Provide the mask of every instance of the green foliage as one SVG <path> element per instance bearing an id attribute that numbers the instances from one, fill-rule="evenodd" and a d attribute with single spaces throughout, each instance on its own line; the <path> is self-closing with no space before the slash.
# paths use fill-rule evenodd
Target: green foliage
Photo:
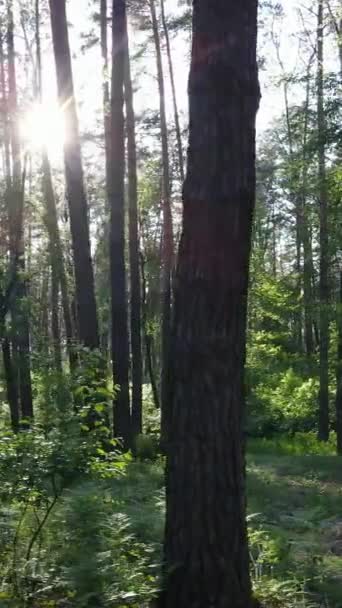
<path id="1" fill-rule="evenodd" d="M 150 460 L 152 461 L 156 459 L 158 455 L 159 442 L 157 437 L 154 435 L 145 435 L 141 434 L 136 437 L 135 442 L 135 453 L 136 457 L 142 460 Z"/>
<path id="2" fill-rule="evenodd" d="M 249 439 L 248 446 L 250 451 L 254 454 L 271 454 L 296 455 L 300 456 L 311 455 L 324 455 L 331 456 L 335 454 L 336 438 L 335 433 L 332 432 L 328 442 L 322 442 L 318 440 L 316 432 L 298 432 L 291 436 L 282 435 L 270 438 Z"/>

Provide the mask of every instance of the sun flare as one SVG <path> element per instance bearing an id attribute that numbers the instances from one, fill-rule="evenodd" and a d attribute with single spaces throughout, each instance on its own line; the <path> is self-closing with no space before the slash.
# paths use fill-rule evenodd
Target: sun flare
<path id="1" fill-rule="evenodd" d="M 61 154 L 64 141 L 64 130 L 62 114 L 58 108 L 51 105 L 34 104 L 25 114 L 21 123 L 21 133 L 27 148 L 31 151 L 39 151 L 43 146 L 47 147 L 49 155 L 53 158 L 58 158 Z"/>

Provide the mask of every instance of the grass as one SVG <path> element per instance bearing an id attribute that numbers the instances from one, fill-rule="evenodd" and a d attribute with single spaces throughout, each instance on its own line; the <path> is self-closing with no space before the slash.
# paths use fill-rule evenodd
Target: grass
<path id="1" fill-rule="evenodd" d="M 253 522 L 251 538 L 259 528 L 268 539 L 264 541 L 266 557 L 261 566 L 266 578 L 282 579 L 296 581 L 306 594 L 307 605 L 324 606 L 331 608 L 342 608 L 342 461 L 335 456 L 303 455 L 289 456 L 251 451 L 248 457 L 248 503 L 250 513 L 262 513 Z M 272 543 L 275 548 L 272 559 L 267 560 L 267 545 Z M 299 606 L 306 605 L 298 602 L 290 605 Z"/>
<path id="2" fill-rule="evenodd" d="M 276 451 L 276 446 L 253 441 L 249 447 L 248 456 L 248 507 L 253 580 L 257 593 L 268 608 L 309 608 L 313 607 L 342 608 L 342 461 L 335 456 L 311 454 L 304 456 L 299 448 L 285 449 L 285 439 L 282 450 Z M 132 530 L 138 540 L 154 548 L 154 559 L 160 559 L 164 517 L 162 463 L 151 464 L 138 462 L 130 465 L 127 476 L 113 483 L 116 508 L 125 512 L 131 522 Z"/>
<path id="3" fill-rule="evenodd" d="M 247 462 L 248 514 L 252 578 L 256 593 L 266 608 L 342 608 L 342 459 L 332 455 L 329 445 L 321 447 L 312 437 L 297 440 L 283 438 L 279 440 L 254 440 L 249 442 Z M 16 565 L 24 591 L 28 583 L 27 574 L 39 564 L 37 584 L 31 581 L 37 591 L 43 586 L 46 596 L 35 595 L 34 608 L 86 607 L 83 599 L 96 587 L 105 600 L 103 607 L 125 606 L 142 608 L 156 592 L 161 561 L 164 526 L 164 477 L 162 461 L 135 461 L 129 462 L 126 474 L 118 478 L 93 481 L 82 480 L 68 491 L 53 512 L 42 538 L 42 545 L 28 569 L 24 559 Z M 0 585 L 0 608 L 21 608 L 28 604 L 11 599 L 11 588 Z M 21 553 L 27 546 L 31 533 L 31 521 L 29 517 L 22 528 L 23 535 L 18 548 Z M 10 522 L 0 522 L 4 547 L 11 546 L 6 537 L 11 535 Z M 9 513 L 9 517 L 17 521 L 18 515 Z"/>

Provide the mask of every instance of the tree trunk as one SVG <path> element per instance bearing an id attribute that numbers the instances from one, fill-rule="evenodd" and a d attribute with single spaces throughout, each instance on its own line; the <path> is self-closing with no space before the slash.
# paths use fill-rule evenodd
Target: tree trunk
<path id="1" fill-rule="evenodd" d="M 124 81 L 126 116 L 127 148 L 128 186 L 128 208 L 129 230 L 129 252 L 130 274 L 130 316 L 132 363 L 132 435 L 136 436 L 142 432 L 142 357 L 141 334 L 141 291 L 140 278 L 139 255 L 138 212 L 137 173 L 135 118 L 133 102 L 133 91 L 131 77 L 129 47 L 126 23 L 125 50 L 125 70 Z"/>
<path id="2" fill-rule="evenodd" d="M 340 271 L 340 279 L 339 300 L 337 306 L 337 328 L 338 334 L 337 355 L 336 380 L 337 387 L 336 392 L 336 399 L 335 403 L 336 409 L 336 423 L 337 445 L 337 453 L 342 456 L 342 271 Z"/>
<path id="3" fill-rule="evenodd" d="M 41 339 L 41 349 L 43 356 L 45 356 L 48 361 L 49 357 L 49 305 L 48 301 L 49 285 L 49 268 L 45 268 L 43 272 L 41 288 L 40 299 L 40 310 L 39 331 Z"/>
<path id="4" fill-rule="evenodd" d="M 111 281 L 112 299 L 112 355 L 114 384 L 119 386 L 119 391 L 114 398 L 114 431 L 116 436 L 122 437 L 125 446 L 129 447 L 131 439 L 131 431 L 129 385 L 129 351 L 125 256 L 125 217 L 124 184 L 125 159 L 124 138 L 124 75 L 126 35 L 126 5 L 125 0 L 113 0 L 113 24 L 112 28 L 113 38 L 111 124 L 111 145 L 110 166 L 109 199 L 111 218 L 110 241 Z"/>
<path id="5" fill-rule="evenodd" d="M 13 228 L 14 230 L 13 207 L 11 204 L 11 173 L 9 121 L 7 102 L 7 96 L 5 76 L 5 68 L 3 42 L 2 33 L 0 33 L 0 81 L 2 100 L 2 110 L 4 149 L 4 170 L 6 187 L 5 194 L 7 218 L 11 258 L 12 264 L 14 254 L 13 249 L 14 241 Z M 10 409 L 11 425 L 14 432 L 19 431 L 19 421 L 20 415 L 19 411 L 18 388 L 18 378 L 17 369 L 13 360 L 11 350 L 11 343 L 9 337 L 2 335 L 2 348 L 7 397 Z M 6 313 L 0 322 L 5 326 L 5 321 Z M 5 327 L 3 327 L 3 335 L 5 332 Z"/>
<path id="6" fill-rule="evenodd" d="M 174 311 L 171 347 L 171 409 L 168 433 L 166 486 L 165 591 L 160 603 L 166 608 L 250 608 L 253 604 L 249 571 L 249 556 L 246 530 L 244 441 L 243 436 L 244 410 L 244 375 L 249 258 L 255 193 L 255 118 L 259 97 L 256 55 L 257 1 L 216 0 L 214 11 L 210 0 L 194 3 L 192 60 L 189 84 L 190 110 L 190 126 L 187 176 L 184 187 L 183 228 L 175 280 Z"/>
<path id="7" fill-rule="evenodd" d="M 2 340 L 2 348 L 4 369 L 6 386 L 8 405 L 9 403 L 11 422 L 12 429 L 16 434 L 19 429 L 19 409 L 17 385 L 17 380 L 11 354 L 11 346 L 8 337 L 4 337 Z"/>
<path id="8" fill-rule="evenodd" d="M 160 409 L 160 404 L 157 384 L 154 371 L 151 342 L 151 337 L 149 334 L 147 324 L 147 315 L 146 308 L 147 310 L 146 293 L 146 281 L 143 256 L 141 254 L 141 265 L 142 287 L 142 310 L 143 330 L 145 342 L 145 351 L 148 374 L 150 379 L 151 386 L 153 399 L 156 409 Z"/>
<path id="9" fill-rule="evenodd" d="M 61 341 L 60 331 L 59 316 L 59 279 L 57 269 L 55 264 L 51 263 L 51 325 L 52 331 L 53 347 L 55 367 L 58 372 L 62 372 L 62 364 Z"/>
<path id="10" fill-rule="evenodd" d="M 62 300 L 62 304 L 70 368 L 73 369 L 76 363 L 76 355 L 73 346 L 73 330 L 72 325 L 67 280 L 63 251 L 58 223 L 56 204 L 51 173 L 51 168 L 46 147 L 44 145 L 42 153 L 42 187 L 46 211 L 44 218 L 49 238 L 49 243 L 52 272 L 60 283 Z M 40 0 L 35 0 L 35 31 L 36 53 L 36 91 L 38 100 L 41 102 L 42 98 L 42 68 L 41 51 L 40 28 Z"/>
<path id="11" fill-rule="evenodd" d="M 172 58 L 171 48 L 169 34 L 165 12 L 165 5 L 164 0 L 160 0 L 161 4 L 161 13 L 163 28 L 165 39 L 169 70 L 171 89 L 173 106 L 175 126 L 177 146 L 178 155 L 179 173 L 182 185 L 184 181 L 184 159 L 180 125 L 176 91 Z"/>
<path id="12" fill-rule="evenodd" d="M 62 304 L 67 345 L 70 367 L 70 369 L 74 369 L 77 361 L 77 356 L 75 352 L 73 341 L 73 331 L 67 279 L 64 260 L 63 250 L 60 238 L 55 198 L 52 181 L 51 168 L 46 149 L 43 150 L 42 171 L 43 190 L 46 212 L 44 215 L 44 220 L 49 238 L 49 245 L 52 270 L 59 282 L 61 289 L 61 300 Z"/>
<path id="13" fill-rule="evenodd" d="M 79 338 L 82 344 L 92 349 L 99 347 L 99 341 L 93 271 L 91 256 L 90 245 L 86 195 L 84 183 L 78 121 L 74 91 L 72 69 L 68 35 L 65 0 L 49 0 L 53 43 L 56 68 L 59 104 L 63 109 L 65 129 L 64 157 L 66 182 L 68 199 L 75 271 L 77 309 L 79 332 Z"/>
<path id="14" fill-rule="evenodd" d="M 320 375 L 319 401 L 318 434 L 320 440 L 327 441 L 329 437 L 329 388 L 328 365 L 329 337 L 329 317 L 328 313 L 329 297 L 328 272 L 329 257 L 328 228 L 328 209 L 326 175 L 325 147 L 326 129 L 324 111 L 324 47 L 323 0 L 318 0 L 317 50 L 317 124 L 318 146 L 318 172 L 320 216 L 320 232 L 319 236 L 320 248 L 320 283 L 319 287 L 320 301 L 320 359 L 319 363 Z"/>
<path id="15" fill-rule="evenodd" d="M 159 31 L 155 7 L 155 0 L 149 0 L 154 41 L 156 54 L 157 76 L 159 93 L 160 109 L 160 120 L 162 155 L 163 177 L 162 197 L 163 219 L 162 242 L 162 275 L 161 280 L 162 302 L 161 339 L 162 360 L 161 381 L 161 430 L 162 442 L 166 440 L 168 424 L 168 415 L 170 403 L 169 398 L 170 388 L 169 377 L 170 355 L 170 332 L 171 310 L 171 276 L 173 260 L 173 227 L 170 196 L 171 197 L 169 166 L 169 158 L 167 124 L 166 117 L 164 80 Z"/>
<path id="16" fill-rule="evenodd" d="M 311 58 L 307 74 L 305 114 L 304 119 L 303 148 L 303 158 L 301 204 L 301 238 L 303 245 L 303 281 L 304 303 L 304 332 L 306 353 L 310 358 L 314 351 L 313 326 L 313 303 L 312 274 L 313 264 L 311 243 L 308 225 L 307 208 L 307 195 L 308 163 L 307 154 L 308 125 L 309 112 L 310 90 L 310 85 L 311 81 L 310 76 Z"/>
<path id="17" fill-rule="evenodd" d="M 103 70 L 103 101 L 104 123 L 105 154 L 106 170 L 106 180 L 107 188 L 108 190 L 110 167 L 110 153 L 111 139 L 110 132 L 111 128 L 110 121 L 111 121 L 110 114 L 110 102 L 109 79 L 108 52 L 107 20 L 107 0 L 101 0 L 100 9 L 100 24 L 101 46 L 101 50 Z"/>
<path id="18" fill-rule="evenodd" d="M 11 255 L 13 264 L 19 272 L 17 276 L 17 297 L 12 312 L 13 324 L 15 328 L 14 337 L 15 342 L 14 347 L 17 353 L 17 359 L 19 375 L 19 389 L 22 417 L 27 420 L 33 418 L 33 404 L 31 378 L 30 351 L 29 318 L 27 308 L 27 287 L 25 281 L 20 274 L 25 272 L 24 229 L 23 225 L 25 186 L 25 168 L 22 176 L 19 126 L 17 112 L 17 93 L 15 59 L 14 38 L 14 25 L 11 1 L 8 5 L 8 34 L 7 38 L 8 48 L 8 99 L 10 123 L 9 127 L 12 156 L 12 176 L 11 191 L 9 203 L 12 208 L 11 219 L 12 223 L 11 234 L 12 232 Z"/>

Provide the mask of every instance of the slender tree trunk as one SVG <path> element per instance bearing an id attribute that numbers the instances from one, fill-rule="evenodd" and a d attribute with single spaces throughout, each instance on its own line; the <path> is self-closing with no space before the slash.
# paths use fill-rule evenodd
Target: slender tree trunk
<path id="1" fill-rule="evenodd" d="M 10 148 L 10 137 L 8 120 L 7 95 L 5 75 L 4 53 L 2 33 L 0 33 L 0 83 L 2 99 L 2 111 L 4 147 L 4 170 L 6 187 L 5 196 L 6 201 L 7 221 L 12 262 L 13 258 L 13 252 L 14 238 L 13 231 L 14 227 L 13 208 L 11 204 L 11 171 Z M 2 341 L 2 345 L 3 361 L 7 395 L 7 399 L 9 404 L 11 420 L 11 425 L 14 432 L 19 431 L 19 423 L 20 415 L 19 410 L 18 387 L 18 378 L 17 369 L 11 353 L 11 342 L 8 336 L 3 336 Z M 3 333 L 6 332 L 4 327 Z M 5 319 L 3 321 L 5 325 Z"/>
<path id="2" fill-rule="evenodd" d="M 39 331 L 41 339 L 41 348 L 43 353 L 48 360 L 49 350 L 49 305 L 48 301 L 49 285 L 49 270 L 47 267 L 43 272 L 42 283 L 41 287 L 40 300 L 40 314 Z"/>
<path id="3" fill-rule="evenodd" d="M 313 267 L 312 252 L 308 223 L 306 198 L 307 198 L 308 161 L 307 156 L 308 123 L 309 115 L 310 87 L 310 73 L 311 59 L 307 75 L 306 99 L 304 123 L 303 144 L 303 158 L 301 204 L 301 238 L 303 245 L 303 281 L 304 303 L 304 330 L 306 354 L 310 357 L 314 351 L 313 324 L 313 301 L 312 278 L 312 271 Z"/>
<path id="4" fill-rule="evenodd" d="M 7 37 L 8 49 L 8 99 L 10 124 L 9 129 L 11 142 L 12 162 L 12 175 L 11 194 L 9 203 L 12 207 L 12 243 L 11 250 L 13 263 L 21 274 L 25 272 L 24 231 L 23 225 L 25 186 L 25 168 L 22 176 L 19 126 L 17 112 L 17 95 L 14 38 L 14 26 L 12 8 L 12 2 L 8 3 L 8 33 Z M 19 274 L 17 278 L 18 285 L 17 290 L 17 298 L 12 312 L 15 329 L 15 343 L 14 348 L 17 352 L 17 357 L 19 376 L 19 389 L 22 417 L 28 420 L 33 417 L 33 404 L 31 378 L 30 351 L 29 318 L 27 308 L 27 287 L 25 281 Z"/>
<path id="5" fill-rule="evenodd" d="M 249 256 L 255 195 L 255 118 L 259 96 L 256 55 L 257 1 L 216 0 L 214 12 L 211 0 L 194 3 L 192 60 L 189 84 L 190 110 L 190 127 L 187 178 L 184 187 L 183 228 L 175 281 L 174 312 L 172 334 L 171 403 L 170 424 L 168 432 L 166 485 L 165 591 L 160 604 L 166 608 L 250 608 L 253 604 L 249 571 L 249 557 L 246 528 L 243 424 L 244 420 L 244 374 Z"/>
<path id="6" fill-rule="evenodd" d="M 340 279 L 339 300 L 337 306 L 337 316 L 336 314 L 337 322 L 338 337 L 337 352 L 336 383 L 337 384 L 335 405 L 336 407 L 336 423 L 337 445 L 337 453 L 342 456 L 342 271 L 340 271 Z"/>
<path id="7" fill-rule="evenodd" d="M 164 0 L 160 0 L 161 4 L 161 13 L 163 28 L 165 39 L 169 70 L 171 89 L 173 106 L 175 126 L 177 146 L 178 157 L 179 173 L 182 185 L 184 181 L 184 160 L 183 149 L 180 125 L 175 82 L 173 65 L 170 41 L 168 27 L 165 12 L 165 5 Z"/>
<path id="8" fill-rule="evenodd" d="M 52 331 L 53 347 L 55 367 L 57 371 L 62 372 L 62 363 L 61 340 L 60 332 L 59 315 L 59 278 L 57 269 L 55 264 L 51 263 L 51 325 Z"/>
<path id="9" fill-rule="evenodd" d="M 61 296 L 68 353 L 71 370 L 75 368 L 77 357 L 74 349 L 73 340 L 73 331 L 67 279 L 64 260 L 63 250 L 60 238 L 57 215 L 55 197 L 53 188 L 50 163 L 47 155 L 47 151 L 44 149 L 42 162 L 43 184 L 43 190 L 46 212 L 44 216 L 44 220 L 47 230 L 49 238 L 50 255 L 53 271 L 58 279 L 61 289 Z"/>
<path id="10" fill-rule="evenodd" d="M 142 287 L 142 310 L 143 330 L 145 342 L 145 353 L 148 373 L 151 385 L 153 399 L 156 409 L 160 409 L 160 404 L 157 384 L 154 371 L 151 340 L 151 337 L 148 331 L 147 322 L 147 316 L 146 287 L 145 264 L 142 254 L 141 257 L 141 265 Z"/>
<path id="11" fill-rule="evenodd" d="M 336 396 L 335 400 L 336 414 L 337 455 L 342 455 L 342 270 L 340 270 L 339 277 L 340 280 L 339 299 L 337 303 L 337 309 L 336 316 L 338 337 L 337 348 L 336 384 Z M 340 2 L 340 20 L 336 24 L 336 31 L 340 65 L 340 80 L 342 86 L 342 0 Z"/>
<path id="12" fill-rule="evenodd" d="M 133 102 L 133 92 L 131 75 L 128 36 L 126 23 L 125 50 L 125 70 L 124 81 L 126 116 L 127 148 L 128 188 L 129 247 L 130 281 L 130 316 L 132 363 L 132 432 L 134 437 L 142 432 L 142 356 L 141 333 L 141 292 L 139 258 L 138 210 L 137 173 L 136 141 L 135 126 L 135 116 Z"/>
<path id="13" fill-rule="evenodd" d="M 77 309 L 79 330 L 79 336 L 81 343 L 90 348 L 99 348 L 99 342 L 93 270 L 91 256 L 86 195 L 84 182 L 78 121 L 74 91 L 71 59 L 68 35 L 65 0 L 49 0 L 53 43 L 56 67 L 58 96 L 60 107 L 63 108 L 66 138 L 64 146 L 64 153 L 65 171 L 73 249 L 75 272 Z"/>
<path id="14" fill-rule="evenodd" d="M 103 100 L 104 122 L 105 155 L 106 169 L 106 178 L 107 188 L 108 190 L 110 167 L 110 155 L 111 139 L 110 132 L 111 128 L 110 123 L 111 119 L 110 114 L 110 100 L 109 77 L 108 54 L 107 18 L 107 0 L 101 0 L 100 9 L 100 20 L 101 42 L 101 50 L 103 70 Z"/>
<path id="15" fill-rule="evenodd" d="M 76 366 L 76 355 L 73 346 L 73 335 L 68 288 L 63 251 L 58 224 L 57 212 L 51 172 L 51 168 L 46 147 L 44 146 L 42 153 L 42 187 L 46 211 L 44 218 L 49 238 L 50 255 L 52 268 L 52 272 L 60 284 L 62 305 L 63 311 L 69 361 L 71 370 Z M 41 51 L 40 28 L 40 0 L 35 0 L 35 31 L 36 53 L 36 91 L 38 100 L 42 102 L 42 68 Z"/>
<path id="16" fill-rule="evenodd" d="M 4 369 L 6 386 L 8 404 L 10 409 L 11 425 L 14 432 L 17 433 L 19 429 L 19 409 L 17 385 L 17 381 L 15 371 L 12 360 L 11 351 L 11 346 L 8 337 L 2 338 L 2 348 Z"/>
<path id="17" fill-rule="evenodd" d="M 111 136 L 109 199 L 111 218 L 110 241 L 111 281 L 112 297 L 112 355 L 114 384 L 118 385 L 120 389 L 114 400 L 114 427 L 115 435 L 123 438 L 125 446 L 129 447 L 131 440 L 130 400 L 129 395 L 129 351 L 125 256 L 125 218 L 124 183 L 125 161 L 124 136 L 124 81 L 126 33 L 126 5 L 125 0 L 113 0 L 113 44 L 112 67 Z"/>
<path id="18" fill-rule="evenodd" d="M 325 147 L 326 129 L 324 111 L 324 28 L 323 0 L 318 0 L 317 50 L 317 121 L 318 143 L 318 170 L 320 217 L 320 232 L 319 236 L 320 246 L 320 284 L 319 288 L 320 300 L 320 375 L 319 402 L 318 435 L 320 440 L 327 441 L 329 437 L 329 388 L 328 365 L 329 335 L 329 317 L 328 313 L 329 297 L 328 272 L 328 259 L 329 255 L 328 248 L 328 209 L 326 175 Z"/>
<path id="19" fill-rule="evenodd" d="M 167 436 L 170 388 L 169 377 L 170 355 L 170 333 L 171 311 L 171 276 L 173 261 L 173 227 L 171 207 L 171 191 L 170 184 L 168 138 L 165 103 L 165 90 L 159 30 L 155 7 L 155 0 L 149 0 L 154 41 L 156 54 L 157 76 L 159 93 L 160 109 L 160 119 L 162 154 L 163 176 L 162 197 L 163 219 L 162 242 L 162 276 L 161 280 L 162 302 L 161 341 L 162 348 L 161 395 L 161 429 L 162 443 Z"/>

